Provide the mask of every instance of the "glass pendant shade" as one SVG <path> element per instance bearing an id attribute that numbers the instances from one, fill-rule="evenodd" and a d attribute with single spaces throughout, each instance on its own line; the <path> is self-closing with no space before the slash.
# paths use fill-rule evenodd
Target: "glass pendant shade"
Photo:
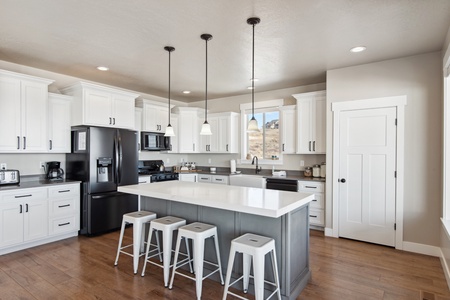
<path id="1" fill-rule="evenodd" d="M 247 132 L 260 132 L 260 130 L 259 130 L 257 121 L 253 116 L 252 118 L 248 123 Z"/>
<path id="2" fill-rule="evenodd" d="M 200 135 L 212 135 L 211 127 L 209 123 L 206 120 L 202 125 Z"/>
<path id="3" fill-rule="evenodd" d="M 164 136 L 172 137 L 175 136 L 174 130 L 172 126 L 171 125 L 170 123 L 166 128 L 165 134 Z"/>

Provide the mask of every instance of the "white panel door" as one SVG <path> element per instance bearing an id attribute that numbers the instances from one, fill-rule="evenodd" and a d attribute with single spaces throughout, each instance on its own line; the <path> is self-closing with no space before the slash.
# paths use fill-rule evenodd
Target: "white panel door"
<path id="1" fill-rule="evenodd" d="M 396 108 L 379 108 L 375 109 L 369 109 L 346 111 L 340 112 L 339 148 L 339 236 L 364 241 L 391 246 L 395 246 L 395 200 L 396 133 Z"/>

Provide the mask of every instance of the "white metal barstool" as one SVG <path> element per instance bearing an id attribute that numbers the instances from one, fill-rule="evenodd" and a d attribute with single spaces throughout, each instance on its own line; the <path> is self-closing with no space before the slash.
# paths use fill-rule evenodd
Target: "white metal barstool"
<path id="1" fill-rule="evenodd" d="M 244 293 L 247 293 L 249 282 L 249 278 L 253 276 L 255 289 L 255 299 L 260 300 L 264 299 L 264 283 L 266 283 L 276 287 L 276 288 L 267 299 L 269 299 L 277 293 L 278 299 L 281 299 L 279 284 L 279 280 L 275 250 L 275 243 L 273 239 L 258 235 L 248 233 L 232 240 L 231 245 L 223 297 L 223 300 L 225 300 L 228 294 L 230 294 L 241 299 L 247 299 L 227 290 L 233 285 L 242 279 L 243 283 Z M 233 267 L 236 252 L 243 254 L 243 275 L 230 284 L 231 275 Z M 270 252 L 271 255 L 273 274 L 275 282 L 269 282 L 264 279 L 264 275 L 265 255 Z M 253 265 L 254 275 L 250 276 L 251 258 L 253 258 Z"/>
<path id="2" fill-rule="evenodd" d="M 134 274 L 137 274 L 139 259 L 140 256 L 144 255 L 144 253 L 140 254 L 140 250 L 141 244 L 145 242 L 145 230 L 143 230 L 145 225 L 157 217 L 156 213 L 147 211 L 137 211 L 124 214 L 123 216 L 120 235 L 116 258 L 114 265 L 117 266 L 119 258 L 120 253 L 122 253 L 133 257 L 133 262 Z M 133 243 L 122 247 L 122 243 L 126 224 L 133 224 Z M 133 246 L 133 252 L 132 254 L 123 250 L 126 248 Z"/>
<path id="3" fill-rule="evenodd" d="M 144 264 L 141 276 L 144 276 L 146 268 L 147 262 L 163 268 L 164 280 L 164 286 L 167 287 L 168 285 L 170 268 L 172 265 L 170 264 L 171 260 L 172 248 L 173 232 L 182 226 L 186 224 L 186 220 L 179 218 L 171 216 L 167 216 L 162 218 L 156 219 L 151 221 L 148 236 L 146 252 Z M 158 236 L 158 232 L 161 231 L 162 235 L 163 256 L 162 261 L 159 249 L 150 250 L 152 236 L 154 232 L 159 245 Z M 188 244 L 186 239 L 187 258 L 179 263 L 189 262 L 190 269 L 191 273 L 193 272 L 192 268 Z M 159 254 L 159 258 L 163 263 L 162 265 L 156 262 L 149 260 Z M 153 250 L 158 250 L 156 254 L 151 254 Z"/>
<path id="4" fill-rule="evenodd" d="M 202 287 L 202 281 L 213 274 L 219 272 L 221 283 L 224 284 L 220 259 L 220 255 L 217 234 L 217 227 L 212 225 L 198 222 L 196 222 L 183 226 L 178 229 L 178 236 L 176 246 L 174 264 L 169 289 L 172 289 L 175 273 L 195 281 L 196 283 L 196 291 L 197 299 L 201 299 Z M 193 244 L 193 259 L 195 278 L 176 271 L 176 269 L 187 263 L 177 265 L 178 256 L 181 242 L 182 239 L 191 239 Z M 207 238 L 213 238 L 217 260 L 217 264 L 204 260 L 205 242 Z M 203 266 L 204 262 L 217 268 L 205 276 L 203 276 Z"/>

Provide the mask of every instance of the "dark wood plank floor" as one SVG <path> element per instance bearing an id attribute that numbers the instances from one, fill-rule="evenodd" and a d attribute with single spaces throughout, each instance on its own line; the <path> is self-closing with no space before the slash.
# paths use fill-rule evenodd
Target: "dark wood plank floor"
<path id="1" fill-rule="evenodd" d="M 195 299 L 195 282 L 177 276 L 172 290 L 164 288 L 162 282 L 162 269 L 149 265 L 145 277 L 133 274 L 131 257 L 121 256 L 118 267 L 113 267 L 119 232 L 114 232 L 97 237 L 89 238 L 83 236 L 0 256 L 0 299 L 162 299 Z M 312 280 L 297 299 L 441 299 L 450 299 L 450 294 L 438 258 L 399 251 L 391 248 L 343 239 L 326 238 L 319 231 L 311 231 L 311 241 L 310 262 L 312 273 Z M 202 299 L 221 299 L 223 288 L 217 281 L 205 280 Z M 131 230 L 127 230 L 126 238 L 129 243 Z"/>

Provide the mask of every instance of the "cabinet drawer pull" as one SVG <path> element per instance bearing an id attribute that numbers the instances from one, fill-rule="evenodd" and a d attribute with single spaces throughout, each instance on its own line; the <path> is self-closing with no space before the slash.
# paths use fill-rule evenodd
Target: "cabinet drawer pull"
<path id="1" fill-rule="evenodd" d="M 148 181 L 139 181 L 138 183 L 142 184 L 140 183 L 146 183 Z"/>
<path id="2" fill-rule="evenodd" d="M 25 195 L 15 196 L 15 198 L 21 198 L 30 197 L 33 195 L 31 194 L 27 194 Z"/>
<path id="3" fill-rule="evenodd" d="M 68 204 L 64 205 L 59 205 L 58 208 L 69 207 L 70 205 L 71 204 Z"/>
<path id="4" fill-rule="evenodd" d="M 315 215 L 309 215 L 309 217 L 316 218 L 318 217 Z"/>
<path id="5" fill-rule="evenodd" d="M 58 191 L 58 193 L 61 193 L 70 192 L 70 190 L 62 190 Z"/>
<path id="6" fill-rule="evenodd" d="M 311 201 L 316 202 L 318 201 L 315 199 Z"/>
<path id="7" fill-rule="evenodd" d="M 58 226 L 63 226 L 70 225 L 70 222 L 68 222 L 64 223 L 58 224 Z"/>
<path id="8" fill-rule="evenodd" d="M 313 186 L 305 186 L 305 188 L 310 188 L 317 189 L 317 187 Z"/>

